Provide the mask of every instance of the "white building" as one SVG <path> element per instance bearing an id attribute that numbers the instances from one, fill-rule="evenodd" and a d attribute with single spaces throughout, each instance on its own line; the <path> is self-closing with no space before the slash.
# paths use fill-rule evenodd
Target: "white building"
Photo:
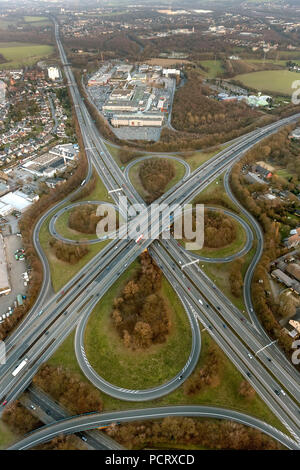
<path id="1" fill-rule="evenodd" d="M 55 155 L 59 157 L 63 157 L 65 162 L 67 164 L 66 160 L 73 160 L 77 157 L 79 150 L 78 151 L 79 148 L 77 144 L 73 145 L 74 144 L 61 144 L 63 145 L 58 145 L 54 147 L 49 150 L 49 154 L 51 154 Z"/>
<path id="2" fill-rule="evenodd" d="M 14 192 L 10 192 L 0 198 L 0 203 L 4 204 L 3 205 L 2 207 L 2 211 L 9 210 L 11 207 L 13 211 L 14 210 L 21 212 L 24 212 L 31 204 L 39 199 L 39 195 L 29 196 L 24 193 L 20 191 L 16 191 Z"/>
<path id="3" fill-rule="evenodd" d="M 60 78 L 60 72 L 58 68 L 56 67 L 49 67 L 48 70 L 48 75 L 50 79 L 54 81 Z"/>
<path id="4" fill-rule="evenodd" d="M 163 75 L 167 77 L 171 75 L 172 76 L 180 76 L 180 70 L 178 69 L 165 69 L 164 67 L 162 74 L 163 72 Z"/>

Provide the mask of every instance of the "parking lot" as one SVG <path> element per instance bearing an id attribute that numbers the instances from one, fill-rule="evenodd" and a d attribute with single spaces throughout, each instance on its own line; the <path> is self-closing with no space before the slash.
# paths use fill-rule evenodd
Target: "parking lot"
<path id="1" fill-rule="evenodd" d="M 17 250 L 22 248 L 22 238 L 15 235 L 9 235 L 4 238 L 8 267 L 9 278 L 11 286 L 12 292 L 5 296 L 0 296 L 0 315 L 6 313 L 9 307 L 13 305 L 17 295 L 22 293 L 22 295 L 26 294 L 27 287 L 24 286 L 24 280 L 22 277 L 22 273 L 26 272 L 26 258 L 22 261 L 17 261 L 14 254 Z"/>

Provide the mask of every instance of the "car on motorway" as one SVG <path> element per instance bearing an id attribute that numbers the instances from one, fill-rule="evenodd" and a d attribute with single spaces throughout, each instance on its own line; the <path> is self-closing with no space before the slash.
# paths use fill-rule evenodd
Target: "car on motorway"
<path id="1" fill-rule="evenodd" d="M 7 400 L 4 400 L 1 404 L 1 406 L 5 406 L 7 404 Z"/>
<path id="2" fill-rule="evenodd" d="M 252 373 L 248 372 L 245 374 L 250 378 L 251 378 L 251 374 Z"/>
<path id="3" fill-rule="evenodd" d="M 30 409 L 35 410 L 36 410 L 36 407 L 34 405 L 30 405 Z"/>
<path id="4" fill-rule="evenodd" d="M 226 328 L 226 326 L 223 322 L 223 328 Z"/>
<path id="5" fill-rule="evenodd" d="M 278 396 L 280 396 L 280 394 L 279 390 L 275 389 L 274 390 L 275 394 Z"/>
<path id="6" fill-rule="evenodd" d="M 248 357 L 251 359 L 253 359 L 253 356 L 249 353 L 247 353 Z"/>
<path id="7" fill-rule="evenodd" d="M 184 375 L 180 375 L 178 379 L 181 380 L 182 380 L 183 376 Z"/>
<path id="8" fill-rule="evenodd" d="M 203 305 L 203 301 L 200 299 L 198 299 L 200 304 Z"/>
<path id="9" fill-rule="evenodd" d="M 191 288 L 190 287 L 187 288 L 190 292 Z"/>
<path id="10" fill-rule="evenodd" d="M 281 389 L 280 391 L 283 396 L 286 396 L 286 392 L 285 394 L 284 390 Z"/>

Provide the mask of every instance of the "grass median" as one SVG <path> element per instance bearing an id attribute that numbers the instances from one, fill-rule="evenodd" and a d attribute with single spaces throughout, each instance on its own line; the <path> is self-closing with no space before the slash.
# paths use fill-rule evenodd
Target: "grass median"
<path id="1" fill-rule="evenodd" d="M 110 316 L 113 308 L 113 301 L 119 294 L 128 280 L 132 278 L 138 267 L 137 260 L 130 267 L 109 290 L 102 298 L 90 316 L 85 333 L 85 348 L 87 356 L 91 364 L 98 374 L 111 383 L 121 387 L 135 389 L 144 389 L 165 383 L 179 372 L 186 362 L 191 351 L 191 334 L 189 322 L 183 307 L 175 292 L 166 279 L 163 278 L 161 293 L 169 306 L 172 327 L 165 343 L 152 345 L 148 350 L 133 351 L 125 347 L 114 327 Z"/>

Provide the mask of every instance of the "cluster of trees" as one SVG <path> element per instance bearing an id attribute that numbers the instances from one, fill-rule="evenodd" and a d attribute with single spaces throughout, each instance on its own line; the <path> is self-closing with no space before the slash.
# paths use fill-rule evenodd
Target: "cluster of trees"
<path id="1" fill-rule="evenodd" d="M 155 448 L 156 446 L 170 448 L 177 445 L 198 445 L 202 448 L 216 450 L 277 450 L 281 449 L 280 444 L 258 430 L 230 421 L 207 419 L 201 419 L 186 417 L 167 417 L 162 420 L 130 423 L 110 427 L 105 431 L 112 437 L 127 448 L 132 449 Z"/>
<path id="2" fill-rule="evenodd" d="M 39 419 L 34 416 L 22 405 L 20 401 L 16 400 L 8 406 L 5 409 L 2 415 L 2 419 L 5 424 L 7 424 L 10 429 L 17 434 L 22 435 L 27 433 L 42 426 L 42 424 Z"/>
<path id="3" fill-rule="evenodd" d="M 98 392 L 90 383 L 82 381 L 73 374 L 68 371 L 61 366 L 56 367 L 48 364 L 43 364 L 41 368 L 35 376 L 33 380 L 33 383 L 51 395 L 54 399 L 71 412 L 77 414 L 92 412 L 101 412 L 103 409 L 103 404 Z"/>
<path id="4" fill-rule="evenodd" d="M 188 75 L 188 81 L 176 92 L 173 105 L 172 124 L 176 129 L 183 131 L 202 135 L 213 134 L 221 134 L 226 132 L 228 141 L 231 137 L 231 133 L 237 130 L 243 134 L 243 128 L 247 128 L 250 125 L 259 117 L 260 113 L 252 109 L 246 104 L 242 102 L 220 102 L 210 97 L 212 92 L 203 82 L 198 73 L 191 71 Z"/>
<path id="5" fill-rule="evenodd" d="M 139 176 L 143 186 L 149 194 L 149 197 L 147 197 L 147 202 L 151 203 L 162 195 L 168 183 L 174 178 L 175 174 L 175 170 L 173 162 L 167 159 L 157 158 L 146 160 L 141 163 L 139 170 Z"/>
<path id="6" fill-rule="evenodd" d="M 114 307 L 111 315 L 113 323 L 123 341 L 126 347 L 134 350 L 140 348 L 145 349 L 156 343 L 161 343 L 165 341 L 171 326 L 170 316 L 167 305 L 160 293 L 162 278 L 162 274 L 160 270 L 148 253 L 142 253 L 140 257 L 141 266 L 132 279 L 128 281 L 119 297 L 114 300 Z"/>
<path id="7" fill-rule="evenodd" d="M 82 233 L 89 234 L 96 234 L 96 229 L 98 222 L 105 216 L 101 217 L 96 215 L 96 206 L 87 204 L 83 206 L 79 206 L 71 210 L 69 217 L 68 224 L 70 228 Z"/>
<path id="8" fill-rule="evenodd" d="M 243 279 L 242 268 L 244 264 L 244 260 L 243 258 L 239 258 L 235 260 L 231 263 L 231 264 L 229 276 L 229 281 L 231 293 L 236 297 L 240 297 L 242 295 L 243 287 Z"/>
<path id="9" fill-rule="evenodd" d="M 215 345 L 211 345 L 208 352 L 205 363 L 203 367 L 197 368 L 185 382 L 184 385 L 184 393 L 188 395 L 192 395 L 198 392 L 204 388 L 208 386 L 217 386 L 219 379 L 220 359 Z"/>
<path id="10" fill-rule="evenodd" d="M 67 263 L 71 264 L 75 264 L 83 257 L 89 252 L 87 245 L 74 245 L 65 243 L 52 237 L 50 238 L 49 244 L 56 258 Z"/>
<path id="11" fill-rule="evenodd" d="M 94 37 L 90 35 L 78 38 L 65 38 L 64 43 L 69 49 L 94 49 L 98 51 L 103 51 L 106 58 L 106 53 L 109 53 L 110 57 L 116 57 L 137 60 L 139 57 L 140 47 L 135 39 L 134 35 L 130 35 L 125 32 L 120 31 L 112 34 L 98 35 Z"/>
<path id="12" fill-rule="evenodd" d="M 87 448 L 84 444 L 80 439 L 80 438 L 74 435 L 61 435 L 63 436 L 58 436 L 51 440 L 51 441 L 44 443 L 39 446 L 36 447 L 32 450 L 59 450 L 57 451 L 66 450 L 87 450 Z"/>
<path id="13" fill-rule="evenodd" d="M 234 221 L 229 217 L 225 215 L 223 211 L 220 210 L 219 212 L 215 211 L 206 210 L 204 216 L 204 247 L 213 248 L 219 248 L 227 245 L 231 243 L 235 240 L 236 236 L 236 225 Z"/>
<path id="14" fill-rule="evenodd" d="M 75 207 L 70 213 L 68 224 L 70 228 L 82 233 L 89 234 L 95 234 L 96 232 L 97 225 L 99 222 L 107 217 L 108 213 L 109 212 L 105 211 L 103 216 L 96 215 L 97 211 L 96 206 L 89 204 L 85 204 L 87 205 Z M 116 216 L 116 228 L 120 227 L 119 226 L 119 218 L 120 217 Z M 105 224 L 104 231 L 108 231 L 108 224 Z"/>
<path id="15" fill-rule="evenodd" d="M 255 397 L 256 393 L 255 390 L 248 381 L 244 380 L 243 380 L 240 385 L 238 391 L 240 396 L 247 399 L 251 399 Z"/>
<path id="16" fill-rule="evenodd" d="M 281 306 L 275 302 L 272 296 L 269 296 L 266 288 L 269 284 L 268 275 L 270 263 L 279 256 L 286 252 L 286 248 L 283 248 L 281 244 L 281 236 L 279 228 L 289 230 L 294 227 L 298 223 L 289 216 L 289 211 L 294 210 L 298 204 L 293 201 L 281 202 L 276 205 L 269 201 L 260 197 L 253 197 L 253 186 L 257 195 L 257 185 L 253 185 L 249 185 L 243 175 L 242 168 L 245 165 L 250 165 L 259 160 L 266 160 L 276 152 L 285 152 L 285 148 L 290 146 L 287 137 L 291 130 L 290 125 L 287 128 L 264 141 L 264 146 L 258 145 L 248 152 L 242 160 L 236 163 L 231 174 L 231 186 L 236 196 L 243 205 L 259 222 L 262 227 L 264 234 L 264 251 L 255 271 L 252 284 L 252 297 L 254 304 L 255 310 L 268 334 L 274 339 L 277 339 L 279 344 L 290 359 L 292 340 L 284 331 L 279 323 Z M 285 189 L 291 188 L 292 182 L 289 183 L 280 181 L 279 186 Z M 263 191 L 265 190 L 264 185 L 260 185 Z"/>

